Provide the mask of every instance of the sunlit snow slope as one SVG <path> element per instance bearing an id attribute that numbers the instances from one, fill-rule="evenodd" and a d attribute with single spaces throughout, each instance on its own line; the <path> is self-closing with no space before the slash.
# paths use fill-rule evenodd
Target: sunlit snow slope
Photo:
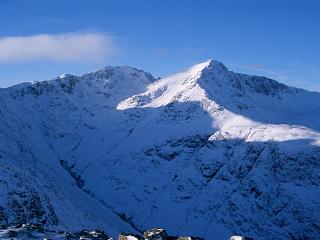
<path id="1" fill-rule="evenodd" d="M 231 234 L 239 234 L 261 239 L 307 239 L 320 237 L 320 187 L 320 94 L 290 87 L 267 78 L 234 73 L 217 61 L 210 60 L 165 78 L 157 80 L 147 73 L 130 67 L 107 67 L 101 70 L 81 76 L 64 75 L 56 79 L 38 83 L 28 83 L 0 90 L 0 221 L 4 225 L 20 222 L 35 222 L 57 229 L 79 229 L 89 227 L 102 228 L 111 235 L 121 231 L 139 231 L 156 226 L 165 227 L 171 235 L 196 235 L 211 239 L 215 236 L 225 240 Z"/>

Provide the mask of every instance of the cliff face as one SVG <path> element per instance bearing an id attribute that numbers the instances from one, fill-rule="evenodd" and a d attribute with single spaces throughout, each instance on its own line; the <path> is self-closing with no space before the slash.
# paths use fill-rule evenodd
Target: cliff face
<path id="1" fill-rule="evenodd" d="M 20 85 L 0 90 L 0 164 L 1 172 L 0 223 L 5 224 L 35 222 L 52 228 L 63 229 L 102 228 L 112 235 L 119 231 L 134 232 L 161 225 L 172 235 L 194 235 L 209 238 L 214 236 L 227 238 L 232 233 L 263 239 L 318 238 L 319 219 L 320 135 L 320 94 L 289 87 L 270 79 L 231 72 L 221 63 L 210 60 L 158 81 L 143 71 L 128 67 L 109 67 L 80 77 L 67 75 L 45 82 Z"/>

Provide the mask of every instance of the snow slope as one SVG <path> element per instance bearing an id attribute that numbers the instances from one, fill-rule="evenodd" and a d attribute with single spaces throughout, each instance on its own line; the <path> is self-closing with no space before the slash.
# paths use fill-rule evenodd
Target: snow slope
<path id="1" fill-rule="evenodd" d="M 2 174 L 0 184 L 0 222 L 4 224 L 30 222 L 41 223 L 52 228 L 77 230 L 90 227 L 103 229 L 111 235 L 121 231 L 133 232 L 156 226 L 165 227 L 171 235 L 197 235 L 207 238 L 227 239 L 231 234 L 247 235 L 259 239 L 278 239 L 319 238 L 320 216 L 319 196 L 320 158 L 320 94 L 290 87 L 267 78 L 234 73 L 217 61 L 210 60 L 157 81 L 149 74 L 131 67 L 109 67 L 80 77 L 67 75 L 45 82 L 24 84 L 0 90 L 0 161 Z"/>

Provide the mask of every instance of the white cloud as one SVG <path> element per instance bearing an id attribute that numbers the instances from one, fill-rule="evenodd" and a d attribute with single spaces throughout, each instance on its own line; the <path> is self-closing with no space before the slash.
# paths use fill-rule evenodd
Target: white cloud
<path id="1" fill-rule="evenodd" d="M 99 62 L 104 61 L 110 57 L 116 51 L 112 37 L 101 33 L 68 33 L 66 34 L 60 34 L 54 35 L 46 34 L 32 35 L 34 36 L 2 37 L 0 39 L 0 63 L 13 62 L 20 62 L 36 60 L 48 60 L 60 62 Z"/>

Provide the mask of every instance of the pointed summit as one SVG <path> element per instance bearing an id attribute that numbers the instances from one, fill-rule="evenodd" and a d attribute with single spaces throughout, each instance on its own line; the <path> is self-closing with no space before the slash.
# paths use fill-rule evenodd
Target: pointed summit
<path id="1" fill-rule="evenodd" d="M 218 61 L 211 59 L 210 59 L 205 62 L 207 65 L 208 66 L 205 68 L 210 69 L 212 70 L 213 69 L 221 71 L 229 71 L 227 67 L 222 63 Z"/>
<path id="2" fill-rule="evenodd" d="M 223 74 L 223 73 L 227 74 L 230 72 L 226 66 L 222 63 L 218 61 L 211 59 L 210 59 L 206 61 L 195 65 L 186 70 L 189 72 L 189 73 L 197 78 L 206 76 L 211 75 L 211 76 Z"/>

